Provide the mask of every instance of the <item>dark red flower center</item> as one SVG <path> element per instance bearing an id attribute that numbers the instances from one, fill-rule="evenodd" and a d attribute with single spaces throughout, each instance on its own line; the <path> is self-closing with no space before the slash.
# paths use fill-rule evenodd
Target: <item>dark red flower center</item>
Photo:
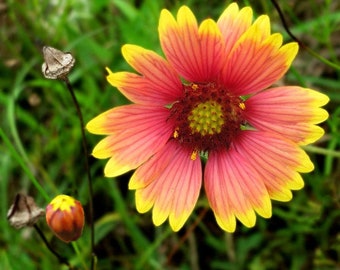
<path id="1" fill-rule="evenodd" d="M 182 98 L 171 106 L 170 120 L 174 122 L 174 129 L 173 138 L 185 147 L 187 147 L 193 152 L 192 157 L 194 160 L 199 152 L 207 152 L 224 148 L 228 149 L 231 143 L 239 133 L 242 125 L 246 122 L 243 117 L 243 113 L 245 106 L 240 97 L 231 95 L 229 91 L 214 83 L 206 83 L 204 84 L 198 84 L 184 85 L 184 93 Z"/>

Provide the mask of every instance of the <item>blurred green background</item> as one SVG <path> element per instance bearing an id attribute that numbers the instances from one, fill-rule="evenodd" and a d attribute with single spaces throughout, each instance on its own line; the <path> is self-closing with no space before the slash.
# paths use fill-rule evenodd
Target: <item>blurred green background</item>
<path id="1" fill-rule="evenodd" d="M 127 0 L 49 0 L 9 0 L 0 3 L 0 106 L 1 128 L 3 135 L 0 141 L 0 269 L 65 269 L 49 251 L 32 228 L 16 230 L 8 225 L 6 214 L 17 192 L 22 192 L 34 197 L 38 205 L 44 208 L 48 202 L 44 192 L 50 198 L 61 193 L 72 195 L 82 202 L 88 214 L 88 187 L 78 118 L 69 93 L 62 82 L 45 79 L 41 74 L 42 46 L 47 45 L 72 53 L 77 61 L 69 78 L 75 90 L 86 122 L 105 110 L 126 103 L 126 99 L 105 81 L 106 65 L 113 71 L 131 70 L 121 56 L 120 49 L 123 44 L 132 43 L 160 52 L 157 30 L 160 9 L 169 8 L 174 14 L 181 5 L 186 4 L 193 10 L 199 21 L 207 17 L 216 19 L 231 1 Z M 288 203 L 273 202 L 273 216 L 269 221 L 259 217 L 254 228 L 248 229 L 239 224 L 234 234 L 225 233 L 218 227 L 203 195 L 185 227 L 178 233 L 171 232 L 168 223 L 156 228 L 152 223 L 150 213 L 141 215 L 136 212 L 134 204 L 134 192 L 126 190 L 130 173 L 114 179 L 103 178 L 103 168 L 106 161 L 90 158 L 91 172 L 94 178 L 95 236 L 95 250 L 98 258 L 97 269 L 318 269 L 340 269 L 340 219 L 339 188 L 340 166 L 339 162 L 340 88 L 340 2 L 335 0 L 278 1 L 293 33 L 313 50 L 333 63 L 335 67 L 330 67 L 302 49 L 282 82 L 313 88 L 329 95 L 331 101 L 326 107 L 330 114 L 329 120 L 321 125 L 326 129 L 326 135 L 314 145 L 306 148 L 315 164 L 315 171 L 304 176 L 306 185 L 304 189 L 294 193 L 294 199 Z M 55 249 L 68 259 L 76 269 L 90 269 L 90 230 L 87 224 L 83 235 L 74 245 L 63 243 L 53 236 L 43 219 L 37 223 Z M 241 7 L 251 5 L 256 15 L 266 13 L 271 17 L 273 32 L 282 32 L 286 42 L 291 40 L 284 31 L 277 12 L 269 0 L 255 1 L 237 1 Z M 89 152 L 101 137 L 87 134 Z M 40 184 L 45 192 L 39 191 L 32 181 L 30 173 Z M 10 145 L 4 143 L 4 136 L 9 139 Z"/>

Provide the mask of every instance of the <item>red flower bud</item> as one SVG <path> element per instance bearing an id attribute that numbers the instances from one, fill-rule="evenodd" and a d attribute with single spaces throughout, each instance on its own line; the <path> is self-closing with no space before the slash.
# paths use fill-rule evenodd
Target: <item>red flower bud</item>
<path id="1" fill-rule="evenodd" d="M 58 238 L 65 242 L 75 241 L 81 236 L 84 224 L 84 213 L 83 208 L 80 202 L 69 196 L 65 195 L 57 195 L 50 203 L 46 208 L 46 220 L 48 225 Z"/>

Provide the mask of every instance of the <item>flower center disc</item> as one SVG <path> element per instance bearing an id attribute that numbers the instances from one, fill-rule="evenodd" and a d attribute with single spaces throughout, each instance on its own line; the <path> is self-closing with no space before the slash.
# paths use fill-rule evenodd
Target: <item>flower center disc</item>
<path id="1" fill-rule="evenodd" d="M 188 117 L 189 125 L 193 133 L 197 132 L 204 136 L 208 134 L 211 135 L 217 134 L 221 132 L 224 122 L 223 115 L 222 106 L 215 101 L 208 101 L 203 103 L 199 103 L 191 112 Z"/>
<path id="2" fill-rule="evenodd" d="M 213 83 L 207 83 L 205 84 L 198 84 L 184 85 L 184 94 L 181 100 L 175 103 L 171 107 L 170 119 L 174 124 L 174 132 L 173 137 L 181 144 L 194 152 L 208 151 L 222 149 L 228 149 L 231 143 L 241 130 L 241 125 L 245 123 L 243 116 L 242 117 L 245 106 L 240 98 L 232 95 L 225 89 Z"/>

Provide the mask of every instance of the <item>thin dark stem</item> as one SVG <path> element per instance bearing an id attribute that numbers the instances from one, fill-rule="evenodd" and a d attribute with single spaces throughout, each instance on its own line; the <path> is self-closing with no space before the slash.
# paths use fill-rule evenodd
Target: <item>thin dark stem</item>
<path id="1" fill-rule="evenodd" d="M 89 223 L 90 221 L 91 241 L 91 270 L 95 270 L 95 258 L 96 256 L 94 250 L 94 232 L 93 211 L 93 187 L 89 164 L 89 156 L 87 148 L 87 142 L 85 134 L 84 126 L 84 122 L 83 118 L 78 101 L 73 90 L 73 88 L 67 76 L 64 80 L 70 93 L 72 97 L 73 102 L 76 108 L 77 112 L 80 122 L 82 138 L 83 149 L 85 157 L 85 167 L 87 174 L 88 179 L 89 197 L 89 214 L 90 218 Z"/>
<path id="2" fill-rule="evenodd" d="M 74 269 L 70 264 L 66 258 L 62 256 L 53 249 L 53 248 L 47 240 L 44 234 L 37 225 L 38 224 L 34 224 L 33 226 L 43 241 L 46 246 L 50 251 L 52 253 L 56 256 L 59 262 L 60 263 L 65 265 L 69 267 L 70 270 Z"/>
<path id="3" fill-rule="evenodd" d="M 175 254 L 179 249 L 181 246 L 188 238 L 193 231 L 198 225 L 204 217 L 208 211 L 208 208 L 204 208 L 200 213 L 198 217 L 195 221 L 188 229 L 185 234 L 180 240 L 177 244 L 172 250 L 168 256 L 166 265 L 170 265 L 172 259 Z"/>
<path id="4" fill-rule="evenodd" d="M 281 21 L 285 30 L 290 37 L 299 44 L 300 47 L 306 51 L 311 55 L 327 65 L 337 70 L 340 70 L 340 67 L 336 64 L 323 57 L 317 53 L 305 44 L 299 39 L 291 32 L 283 14 L 283 13 L 279 5 L 275 0 L 271 0 L 271 1 L 278 13 Z"/>
<path id="5" fill-rule="evenodd" d="M 302 48 L 307 49 L 307 46 L 300 41 L 290 30 L 288 25 L 286 21 L 282 11 L 279 5 L 275 0 L 271 0 L 271 1 L 278 13 L 283 26 L 289 36 L 301 46 Z"/>

